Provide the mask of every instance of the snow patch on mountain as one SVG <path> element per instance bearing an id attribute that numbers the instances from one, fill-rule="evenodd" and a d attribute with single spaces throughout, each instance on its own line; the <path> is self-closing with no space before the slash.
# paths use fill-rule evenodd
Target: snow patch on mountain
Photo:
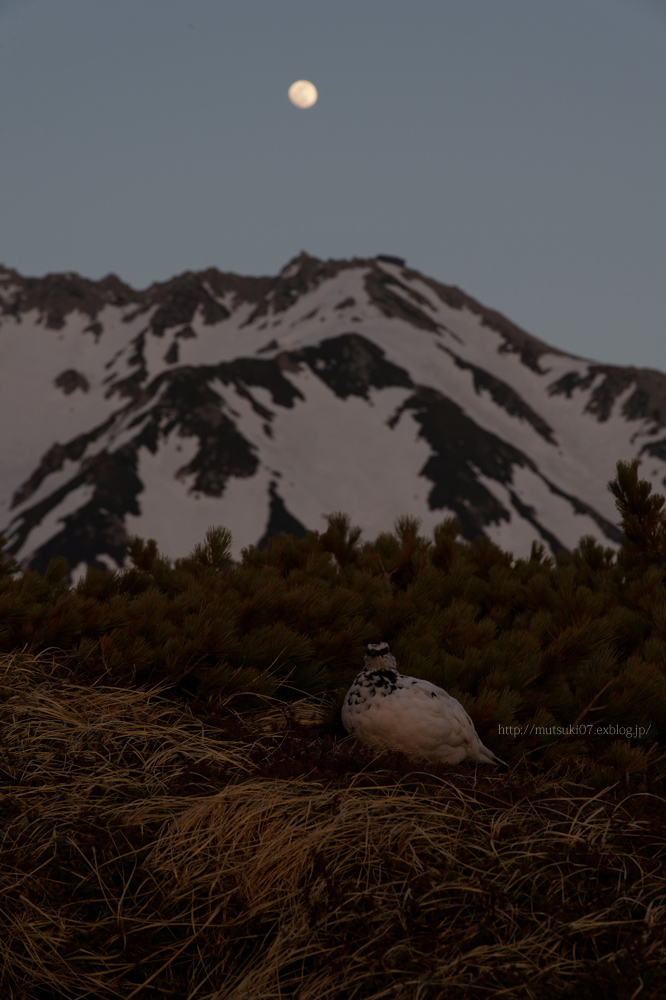
<path id="1" fill-rule="evenodd" d="M 461 520 L 465 538 L 485 534 L 517 555 L 526 555 L 534 539 L 556 552 L 590 533 L 607 545 L 619 542 L 614 503 L 606 488 L 618 458 L 640 458 L 641 472 L 659 488 L 666 482 L 666 376 L 656 371 L 605 365 L 572 356 L 548 346 L 453 286 L 446 286 L 399 263 L 382 260 L 321 261 L 301 253 L 275 277 L 247 278 L 214 270 L 187 273 L 137 292 L 111 275 L 95 283 L 71 273 L 32 279 L 0 267 L 0 528 L 8 537 L 10 551 L 27 565 L 43 568 L 53 554 L 65 554 L 73 566 L 123 564 L 128 534 L 153 537 L 170 557 L 186 555 L 212 524 L 224 524 L 233 532 L 235 557 L 245 545 L 265 544 L 275 532 L 325 528 L 325 515 L 342 509 L 371 537 L 389 528 L 402 513 L 420 517 L 425 532 L 454 512 Z"/>

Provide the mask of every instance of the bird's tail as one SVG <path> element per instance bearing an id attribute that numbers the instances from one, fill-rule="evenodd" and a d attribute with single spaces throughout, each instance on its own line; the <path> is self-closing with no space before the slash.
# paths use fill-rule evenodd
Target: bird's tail
<path id="1" fill-rule="evenodd" d="M 491 763 L 503 769 L 508 771 L 509 768 L 507 763 L 500 758 L 484 745 L 481 742 L 479 750 L 479 761 L 487 763 Z"/>

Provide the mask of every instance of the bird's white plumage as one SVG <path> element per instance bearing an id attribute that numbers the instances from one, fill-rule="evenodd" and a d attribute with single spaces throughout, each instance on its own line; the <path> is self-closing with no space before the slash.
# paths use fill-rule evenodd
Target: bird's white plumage
<path id="1" fill-rule="evenodd" d="M 466 759 L 476 762 L 504 764 L 495 754 L 483 745 L 469 716 L 459 701 L 429 681 L 400 674 L 388 645 L 382 642 L 369 644 L 364 667 L 355 679 L 346 695 L 341 714 L 344 728 L 363 742 L 402 752 L 410 756 L 446 763 L 459 763 Z"/>

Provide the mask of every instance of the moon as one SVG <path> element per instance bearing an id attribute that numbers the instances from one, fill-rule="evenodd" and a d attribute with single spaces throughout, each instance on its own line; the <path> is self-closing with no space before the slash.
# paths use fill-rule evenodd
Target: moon
<path id="1" fill-rule="evenodd" d="M 317 102 L 318 94 L 316 87 L 310 81 L 304 80 L 297 80 L 289 87 L 288 94 L 290 100 L 297 108 L 306 109 L 311 107 Z"/>

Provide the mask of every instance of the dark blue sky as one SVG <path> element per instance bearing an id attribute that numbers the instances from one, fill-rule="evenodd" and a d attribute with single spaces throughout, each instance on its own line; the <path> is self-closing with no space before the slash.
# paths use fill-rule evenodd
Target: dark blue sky
<path id="1" fill-rule="evenodd" d="M 301 249 L 324 258 L 392 253 L 439 280 L 456 285 L 557 347 L 607 362 L 666 368 L 666 0 L 0 0 L 0 262 L 31 275 L 72 269 L 95 279 L 111 271 L 138 288 L 188 269 L 212 266 L 247 274 L 274 274 Z M 319 90 L 319 103 L 308 111 L 294 109 L 286 97 L 290 83 L 310 78 Z"/>

